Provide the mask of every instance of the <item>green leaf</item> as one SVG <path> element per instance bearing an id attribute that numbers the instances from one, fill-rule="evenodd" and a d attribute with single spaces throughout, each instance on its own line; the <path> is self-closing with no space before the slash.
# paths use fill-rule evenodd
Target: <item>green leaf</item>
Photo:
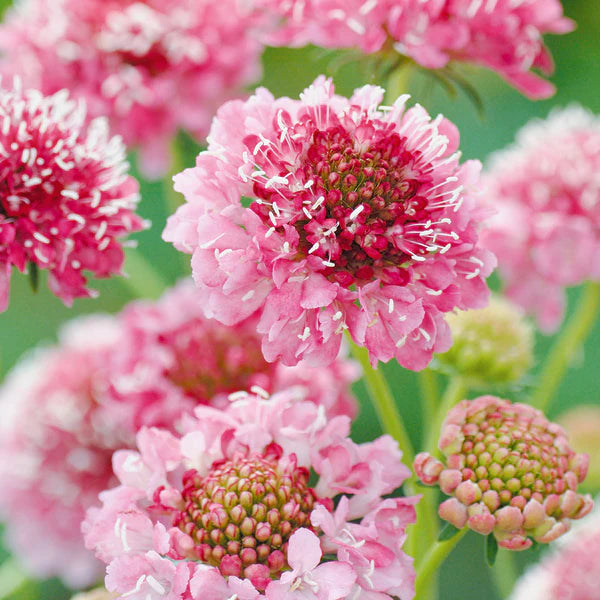
<path id="1" fill-rule="evenodd" d="M 538 541 L 532 540 L 532 546 L 530 547 L 530 551 L 535 552 L 539 552 L 541 546 L 542 545 L 537 542 Z"/>
<path id="2" fill-rule="evenodd" d="M 37 264 L 31 261 L 28 266 L 28 272 L 30 284 L 33 291 L 35 294 L 38 290 L 39 286 L 39 272 Z"/>
<path id="3" fill-rule="evenodd" d="M 493 534 L 488 534 L 486 542 L 486 561 L 491 568 L 494 564 L 497 556 L 498 550 L 498 544 Z"/>
<path id="4" fill-rule="evenodd" d="M 460 530 L 450 523 L 447 523 L 440 532 L 438 537 L 438 541 L 447 541 L 453 538 L 457 534 L 458 534 Z"/>

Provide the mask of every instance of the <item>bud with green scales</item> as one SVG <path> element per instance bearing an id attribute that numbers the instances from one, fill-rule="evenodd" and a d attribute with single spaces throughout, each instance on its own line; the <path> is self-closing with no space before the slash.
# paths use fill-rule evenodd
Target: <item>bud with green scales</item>
<path id="1" fill-rule="evenodd" d="M 579 519 L 588 513 L 593 505 L 591 497 L 577 493 L 577 485 L 585 479 L 588 463 L 587 455 L 575 453 L 570 447 L 564 429 L 548 421 L 540 411 L 530 406 L 490 396 L 484 396 L 471 400 L 464 400 L 450 410 L 442 427 L 439 448 L 445 457 L 445 464 L 428 453 L 417 454 L 414 466 L 417 476 L 427 485 L 438 484 L 443 492 L 451 497 L 439 506 L 440 517 L 460 529 L 466 526 L 484 535 L 493 534 L 502 548 L 521 550 L 530 547 L 534 541 L 544 543 L 554 540 L 569 529 L 569 519 Z"/>
<path id="2" fill-rule="evenodd" d="M 449 351 L 436 356 L 437 361 L 442 369 L 461 376 L 474 385 L 483 383 L 490 384 L 511 384 L 520 380 L 532 365 L 534 336 L 532 327 L 527 321 L 522 310 L 511 302 L 499 297 L 492 297 L 489 306 L 482 309 L 455 312 L 446 317 L 453 336 L 453 344 Z"/>

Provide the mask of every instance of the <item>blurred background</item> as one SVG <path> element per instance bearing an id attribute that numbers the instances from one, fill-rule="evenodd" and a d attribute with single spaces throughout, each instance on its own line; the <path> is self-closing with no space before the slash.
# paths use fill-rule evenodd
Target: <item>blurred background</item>
<path id="1" fill-rule="evenodd" d="M 461 92 L 452 98 L 427 75 L 413 74 L 408 86 L 414 101 L 424 105 L 431 114 L 442 113 L 456 123 L 461 133 L 463 157 L 485 160 L 491 152 L 511 142 L 517 129 L 533 117 L 545 117 L 554 106 L 563 106 L 576 102 L 600 114 L 600 5 L 597 0 L 563 0 L 565 13 L 576 21 L 577 29 L 571 34 L 546 38 L 556 64 L 556 73 L 552 79 L 558 90 L 551 100 L 533 102 L 528 100 L 493 73 L 475 68 L 468 69 L 468 78 L 483 100 L 483 115 L 479 114 L 473 103 Z M 37 345 L 56 342 L 56 333 L 64 322 L 79 315 L 95 312 L 117 312 L 134 297 L 120 278 L 91 282 L 100 292 L 99 299 L 79 299 L 70 310 L 48 292 L 43 272 L 38 293 L 32 293 L 28 278 L 15 272 L 12 279 L 9 309 L 0 315 L 0 380 L 21 356 Z M 268 49 L 263 56 L 264 75 L 261 83 L 275 94 L 295 96 L 321 72 L 333 76 L 338 92 L 345 95 L 366 82 L 384 84 L 355 62 L 335 69 L 335 54 L 315 48 L 297 49 Z M 465 537 L 442 569 L 440 583 L 442 600 L 495 600 L 499 598 L 491 584 L 490 571 L 484 560 L 483 538 L 471 533 Z M 138 213 L 152 221 L 152 228 L 133 237 L 139 242 L 138 251 L 151 261 L 169 285 L 190 272 L 181 256 L 160 238 L 168 213 L 164 199 L 165 182 L 148 183 L 141 180 L 142 200 Z M 573 358 L 573 364 L 547 416 L 555 417 L 567 408 L 582 404 L 600 404 L 600 318 L 585 345 L 585 350 Z M 418 447 L 421 428 L 418 385 L 415 374 L 390 363 L 383 367 L 392 382 L 394 392 L 414 443 Z M 56 581 L 37 583 L 26 584 L 11 600 L 64 600 L 72 594 Z M 354 426 L 355 441 L 366 441 L 380 432 L 374 413 L 366 403 L 363 387 L 359 383 L 355 389 L 361 401 L 361 413 Z M 536 339 L 536 367 L 552 342 L 552 338 L 538 335 Z M 185 148 L 185 164 L 191 166 L 199 148 L 182 135 L 182 144 Z M 516 556 L 519 570 L 539 556 L 528 550 Z M 569 309 L 575 305 L 579 291 L 575 288 L 569 292 Z M 508 395 L 517 400 L 527 391 L 516 389 Z M 0 538 L 0 562 L 7 557 Z M 11 3 L 0 0 L 2 11 Z M 497 286 L 493 277 L 490 285 Z"/>

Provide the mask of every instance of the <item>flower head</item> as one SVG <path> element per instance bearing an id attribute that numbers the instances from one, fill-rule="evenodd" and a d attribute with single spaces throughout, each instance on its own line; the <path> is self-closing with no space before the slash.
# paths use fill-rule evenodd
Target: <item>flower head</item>
<path id="1" fill-rule="evenodd" d="M 256 599 L 262 591 L 269 600 L 299 598 L 334 600 L 372 591 L 384 598 L 395 595 L 407 600 L 414 594 L 412 563 L 401 550 L 406 525 L 414 520 L 415 498 L 382 499 L 402 483 L 410 471 L 400 463 L 397 445 L 388 437 L 358 446 L 348 438 L 349 418 L 340 416 L 328 420 L 315 414 L 315 406 L 291 390 L 266 398 L 249 394 L 235 400 L 224 410 L 198 406 L 195 419 L 188 419 L 184 436 L 179 438 L 157 428 L 142 428 L 137 437 L 139 451 L 117 451 L 112 462 L 121 486 L 101 493 L 102 507 L 90 509 L 83 525 L 86 543 L 108 565 L 106 583 L 109 591 L 153 600 L 163 596 L 197 600 L 207 595 L 224 600 L 234 594 Z M 309 469 L 316 474 L 315 485 L 309 485 Z M 387 535 L 395 539 L 395 544 L 387 544 Z M 336 498 L 339 506 L 331 513 Z M 362 576 L 365 565 L 370 575 Z"/>
<path id="2" fill-rule="evenodd" d="M 90 584 L 99 576 L 99 566 L 92 554 L 84 550 L 78 526 L 88 507 L 94 504 L 100 491 L 114 484 L 110 458 L 116 449 L 135 446 L 135 433 L 144 425 L 177 430 L 198 404 L 228 407 L 228 396 L 247 385 L 260 392 L 293 389 L 314 408 L 309 418 L 320 423 L 327 416 L 341 415 L 354 416 L 357 407 L 348 387 L 358 374 L 355 364 L 341 358 L 329 369 L 301 365 L 291 368 L 263 361 L 253 319 L 230 328 L 202 317 L 193 284 L 182 283 L 157 302 L 140 302 L 130 305 L 118 317 L 96 317 L 71 323 L 61 336 L 60 345 L 42 350 L 25 360 L 8 376 L 0 392 L 3 415 L 0 440 L 0 509 L 11 548 L 34 574 L 42 577 L 59 575 L 74 588 Z"/>
<path id="3" fill-rule="evenodd" d="M 332 48 L 345 48 L 357 46 L 365 52 L 394 51 L 410 58 L 426 68 L 441 69 L 451 61 L 462 61 L 482 65 L 495 71 L 524 93 L 533 98 L 543 98 L 552 94 L 555 87 L 530 71 L 534 68 L 548 75 L 554 70 L 552 60 L 541 36 L 546 33 L 564 34 L 574 29 L 572 21 L 564 17 L 559 0 L 528 0 L 517 2 L 509 0 L 444 0 L 425 2 L 410 0 L 255 0 L 270 18 L 270 26 L 262 33 L 268 43 L 278 45 L 300 45 L 311 43 Z"/>
<path id="4" fill-rule="evenodd" d="M 597 509 L 584 522 L 576 524 L 571 531 L 558 541 L 554 550 L 526 572 L 516 585 L 509 600 L 546 600 L 550 598 L 576 600 L 599 600 L 600 549 L 600 516 Z"/>
<path id="5" fill-rule="evenodd" d="M 557 425 L 549 422 L 540 411 L 524 404 L 514 403 L 491 396 L 483 396 L 471 401 L 465 400 L 449 411 L 442 428 L 439 447 L 445 457 L 445 464 L 425 452 L 415 458 L 415 473 L 427 485 L 438 484 L 444 493 L 453 496 L 438 507 L 440 516 L 458 528 L 466 526 L 485 535 L 493 533 L 501 546 L 515 551 L 530 547 L 533 540 L 544 543 L 552 541 L 568 530 L 570 519 L 579 519 L 590 511 L 593 505 L 590 495 L 577 494 L 577 486 L 586 477 L 588 455 L 577 454 L 570 448 L 564 430 Z"/>
<path id="6" fill-rule="evenodd" d="M 454 308 L 480 307 L 486 304 L 488 291 L 484 280 L 495 264 L 492 254 L 478 247 L 476 227 L 481 216 L 473 207 L 472 188 L 477 180 L 478 162 L 458 163 L 458 136 L 454 126 L 440 116 L 434 120 L 419 106 L 406 110 L 404 96 L 391 107 L 380 107 L 384 90 L 371 86 L 360 87 L 349 100 L 334 94 L 332 83 L 321 77 L 296 100 L 274 98 L 263 88 L 246 102 L 230 102 L 221 108 L 212 126 L 209 149 L 198 156 L 196 166 L 176 176 L 176 189 L 185 194 L 187 203 L 170 218 L 163 236 L 180 250 L 193 253 L 192 266 L 207 315 L 230 325 L 259 310 L 263 355 L 291 366 L 304 358 L 316 364 L 330 362 L 337 354 L 343 330 L 347 328 L 355 341 L 369 349 L 373 363 L 395 357 L 407 368 L 421 369 L 429 362 L 432 352 L 446 350 L 451 342 L 443 314 Z"/>
<path id="7" fill-rule="evenodd" d="M 580 284 L 587 279 L 600 280 L 600 186 L 596 175 L 600 166 L 600 118 L 579 107 L 573 106 L 552 113 L 546 120 L 530 122 L 517 135 L 516 144 L 496 154 L 492 159 L 485 178 L 486 197 L 497 211 L 482 234 L 482 242 L 498 255 L 499 271 L 505 287 L 505 294 L 535 316 L 542 331 L 551 332 L 558 328 L 563 318 L 565 300 L 564 287 Z"/>
<path id="8" fill-rule="evenodd" d="M 477 310 L 461 311 L 448 315 L 447 320 L 452 333 L 453 344 L 448 352 L 438 355 L 437 359 L 442 368 L 447 368 L 477 384 L 509 384 L 519 381 L 531 366 L 533 361 L 533 331 L 519 307 L 500 297 L 492 297 L 488 306 Z"/>
<path id="9" fill-rule="evenodd" d="M 186 129 L 200 140 L 205 137 L 215 108 L 258 77 L 261 46 L 248 32 L 252 17 L 237 0 L 145 0 L 121 0 L 117 2 L 101 0 L 23 0 L 9 12 L 0 30 L 0 45 L 5 56 L 1 71 L 26 76 L 28 84 L 39 88 L 45 93 L 53 93 L 65 87 L 71 89 L 74 97 L 86 99 L 92 116 L 107 115 L 113 129 L 122 135 L 127 146 L 139 146 L 144 173 L 156 176 L 166 171 L 169 165 L 168 144 L 179 128 Z"/>
<path id="10" fill-rule="evenodd" d="M 144 228 L 144 221 L 134 213 L 139 198 L 137 182 L 126 174 L 125 148 L 118 137 L 110 138 L 105 121 L 98 118 L 85 125 L 85 106 L 70 99 L 66 90 L 47 97 L 34 90 L 22 90 L 18 80 L 12 89 L 0 89 L 0 106 L 3 122 L 0 138 L 0 168 L 3 174 L 0 189 L 0 312 L 7 307 L 10 276 L 13 265 L 23 272 L 28 266 L 48 270 L 50 289 L 68 305 L 77 297 L 94 295 L 86 286 L 85 269 L 98 277 L 107 277 L 120 271 L 123 261 L 123 252 L 116 238 Z"/>

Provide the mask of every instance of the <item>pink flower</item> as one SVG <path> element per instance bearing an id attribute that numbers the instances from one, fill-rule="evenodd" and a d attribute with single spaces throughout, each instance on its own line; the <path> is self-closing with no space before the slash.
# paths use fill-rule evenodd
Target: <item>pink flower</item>
<path id="1" fill-rule="evenodd" d="M 549 33 L 563 34 L 572 30 L 573 22 L 562 15 L 562 6 L 558 0 L 527 0 L 516 2 L 509 0 L 435 0 L 424 2 L 406 0 L 256 0 L 256 4 L 270 17 L 270 25 L 262 32 L 266 42 L 273 45 L 300 45 L 311 43 L 331 48 L 345 48 L 357 46 L 365 52 L 386 51 L 390 47 L 427 68 L 438 69 L 445 67 L 450 61 L 463 61 L 482 65 L 494 70 L 525 94 L 534 98 L 543 98 L 553 94 L 554 87 L 530 71 L 535 68 L 545 74 L 550 74 L 554 67 L 548 51 L 543 44 L 542 34 Z"/>
<path id="2" fill-rule="evenodd" d="M 536 316 L 540 328 L 547 332 L 556 331 L 563 319 L 565 300 L 565 287 L 579 284 L 589 279 L 600 280 L 600 186 L 597 175 L 600 164 L 600 118 L 579 107 L 572 107 L 551 113 L 547 120 L 530 122 L 518 133 L 516 144 L 495 155 L 486 174 L 487 200 L 498 212 L 482 233 L 482 241 L 497 254 L 505 292 L 511 299 Z"/>
<path id="3" fill-rule="evenodd" d="M 313 413 L 314 405 L 297 396 L 294 391 L 285 391 L 268 398 L 249 394 L 231 402 L 224 410 L 201 406 L 196 409 L 197 418 L 185 421 L 186 434 L 179 439 L 157 428 L 143 429 L 138 434 L 138 452 L 125 451 L 114 454 L 115 472 L 122 485 L 101 494 L 102 507 L 90 509 L 82 527 L 87 543 L 107 565 L 107 589 L 122 592 L 132 589 L 133 572 L 146 592 L 158 567 L 148 561 L 171 558 L 181 571 L 163 574 L 161 589 L 180 589 L 178 576 L 187 572 L 189 586 L 181 598 L 224 600 L 234 594 L 243 599 L 254 600 L 262 593 L 270 600 L 296 597 L 325 600 L 355 597 L 355 583 L 366 592 L 375 589 L 383 600 L 413 587 L 414 572 L 411 563 L 401 550 L 406 526 L 414 521 L 415 498 L 386 499 L 370 496 L 366 486 L 343 491 L 319 489 L 320 467 L 318 454 L 330 455 L 328 444 L 353 444 L 347 437 L 347 417 L 325 418 L 306 431 L 303 443 L 289 431 L 295 422 Z M 347 508 L 354 498 L 368 495 L 360 526 L 384 558 L 370 567 L 371 556 L 358 559 L 347 556 L 349 543 L 336 543 L 335 535 L 356 527 Z M 370 451 L 364 473 L 367 481 L 372 472 L 383 472 L 388 460 L 383 455 L 385 445 L 377 442 L 378 452 Z M 408 473 L 400 470 L 384 472 L 386 489 L 392 491 L 401 485 Z M 333 526 L 330 522 L 334 498 L 340 501 Z M 310 468 L 318 476 L 315 488 L 309 486 Z M 365 544 L 356 539 L 349 544 L 359 548 Z M 388 449 L 398 461 L 397 447 Z M 166 538 L 161 528 L 169 522 Z"/>
<path id="4" fill-rule="evenodd" d="M 126 174 L 127 166 L 124 148 L 119 138 L 109 138 L 105 120 L 95 119 L 85 126 L 85 106 L 69 99 L 66 90 L 47 97 L 34 90 L 23 91 L 18 80 L 12 89 L 0 89 L 0 107 L 4 116 L 0 140 L 0 168 L 3 172 L 0 193 L 0 312 L 8 306 L 10 276 L 13 265 L 20 270 L 41 268 L 49 271 L 49 288 L 69 306 L 76 297 L 96 295 L 95 291 L 87 289 L 83 270 L 89 270 L 97 277 L 107 277 L 120 272 L 123 262 L 123 253 L 117 238 L 144 228 L 145 222 L 133 212 L 139 199 L 137 182 Z"/>
<path id="5" fill-rule="evenodd" d="M 0 440 L 0 508 L 11 548 L 38 577 L 59 575 L 75 588 L 92 583 L 98 575 L 98 561 L 84 549 L 78 526 L 87 508 L 95 504 L 99 492 L 115 483 L 110 461 L 114 451 L 122 448 L 115 459 L 121 475 L 132 484 L 155 476 L 155 487 L 163 483 L 171 467 L 162 460 L 180 461 L 179 442 L 166 431 L 151 437 L 142 432 L 138 439 L 152 468 L 128 472 L 136 457 L 125 449 L 135 447 L 135 433 L 143 426 L 160 426 L 173 431 L 182 426 L 197 405 L 227 406 L 240 388 L 251 386 L 262 394 L 287 388 L 306 402 L 274 412 L 266 403 L 261 410 L 268 415 L 271 431 L 278 431 L 278 440 L 308 462 L 312 444 L 319 449 L 327 437 L 334 443 L 345 436 L 357 405 L 348 387 L 358 374 L 355 364 L 340 357 L 331 368 L 288 367 L 266 363 L 261 355 L 254 317 L 232 329 L 203 317 L 192 282 L 178 285 L 157 302 L 136 302 L 115 318 L 100 317 L 72 323 L 61 337 L 59 346 L 43 350 L 18 366 L 7 378 L 0 395 L 4 418 Z M 152 543 L 157 552 L 164 550 L 164 532 L 143 515 L 134 512 L 121 522 L 128 528 L 128 546 L 133 549 Z M 212 407 L 205 406 L 204 419 L 227 429 L 234 418 Z M 114 539 L 105 539 L 97 549 L 105 561 L 122 544 L 120 532 Z M 122 511 L 131 511 L 138 498 L 125 493 L 110 501 Z M 246 422 L 244 443 L 272 436 Z M 250 414 L 243 416 L 248 421 L 257 416 Z"/>
<path id="6" fill-rule="evenodd" d="M 213 124 L 208 151 L 199 154 L 196 166 L 176 176 L 176 187 L 188 200 L 169 220 L 163 237 L 192 256 L 194 276 L 206 315 L 232 325 L 259 311 L 258 331 L 263 334 L 262 349 L 266 359 L 292 366 L 304 358 L 312 364 L 329 364 L 337 355 L 343 330 L 348 329 L 355 342 L 368 348 L 373 364 L 396 357 L 403 366 L 419 370 L 427 365 L 433 352 L 445 351 L 452 341 L 442 314 L 456 307 L 483 307 L 489 294 L 484 280 L 494 266 L 492 254 L 478 247 L 476 227 L 481 217 L 470 194 L 477 180 L 478 162 L 458 163 L 458 135 L 454 126 L 440 116 L 433 121 L 420 106 L 405 111 L 406 96 L 401 98 L 391 107 L 379 109 L 384 90 L 366 85 L 349 99 L 334 95 L 332 83 L 321 77 L 296 100 L 274 98 L 263 88 L 245 103 L 235 101 L 222 106 Z"/>
<path id="7" fill-rule="evenodd" d="M 438 484 L 443 492 L 451 497 L 439 506 L 439 515 L 459 529 L 466 526 L 484 535 L 493 534 L 502 548 L 521 550 L 531 547 L 533 540 L 542 543 L 553 541 L 569 529 L 571 519 L 579 519 L 589 513 L 593 505 L 590 495 L 577 494 L 577 486 L 585 479 L 589 456 L 575 453 L 570 447 L 564 429 L 548 421 L 540 411 L 530 406 L 490 396 L 483 396 L 470 401 L 465 399 L 449 411 L 443 424 L 438 446 L 444 455 L 444 464 L 426 452 L 417 454 L 414 466 L 416 475 L 427 485 Z"/>
<path id="8" fill-rule="evenodd" d="M 10 11 L 0 31 L 0 45 L 5 55 L 2 71 L 25 76 L 29 84 L 51 94 L 67 86 L 76 98 L 85 98 L 92 116 L 107 115 L 114 130 L 122 135 L 127 145 L 140 147 L 141 167 L 146 174 L 156 176 L 165 172 L 169 165 L 168 144 L 179 128 L 186 129 L 200 141 L 206 135 L 214 110 L 220 103 L 236 94 L 259 76 L 260 44 L 247 33 L 253 18 L 237 0 L 161 0 L 108 2 L 100 0 L 26 0 Z"/>
<path id="9" fill-rule="evenodd" d="M 575 526 L 571 531 L 558 541 L 553 552 L 545 556 L 540 563 L 530 568 L 517 583 L 510 600 L 546 600 L 550 598 L 560 600 L 595 600 L 599 599 L 600 547 L 600 518 L 596 509 L 589 518 Z"/>
<path id="10" fill-rule="evenodd" d="M 119 325 L 111 318 L 96 317 L 72 324 L 69 330 L 63 332 L 60 348 L 43 349 L 18 365 L 4 380 L 1 399 L 3 416 L 0 435 L 0 509 L 5 526 L 7 544 L 29 570 L 38 577 L 60 576 L 70 587 L 80 588 L 95 582 L 100 574 L 100 564 L 83 546 L 79 526 L 87 508 L 97 501 L 98 493 L 115 481 L 111 466 L 112 449 L 130 443 L 131 434 L 120 429 L 118 423 L 107 424 L 97 417 L 96 401 L 105 383 L 103 370 L 120 337 Z"/>

